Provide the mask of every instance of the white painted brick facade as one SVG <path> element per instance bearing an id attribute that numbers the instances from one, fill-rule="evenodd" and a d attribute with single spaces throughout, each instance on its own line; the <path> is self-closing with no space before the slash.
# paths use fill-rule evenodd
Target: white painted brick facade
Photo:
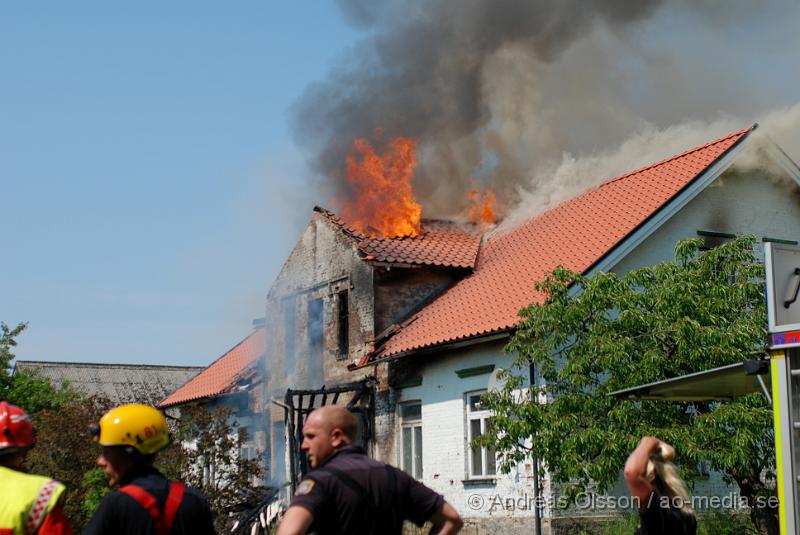
<path id="1" fill-rule="evenodd" d="M 454 351 L 441 355 L 424 368 L 423 385 L 402 389 L 400 402 L 418 400 L 422 402 L 423 456 L 423 483 L 442 494 L 464 517 L 488 519 L 532 517 L 532 510 L 508 510 L 507 505 L 517 508 L 517 504 L 533 506 L 534 494 L 531 463 L 524 463 L 507 475 L 500 474 L 486 479 L 470 480 L 468 476 L 468 459 L 467 420 L 465 394 L 488 389 L 490 374 L 459 378 L 455 371 L 490 364 L 506 368 L 512 359 L 502 351 L 505 340 Z M 400 447 L 398 443 L 395 464 L 400 464 Z"/>
<path id="2" fill-rule="evenodd" d="M 423 379 L 422 385 L 400 390 L 399 401 L 421 400 L 422 404 L 423 448 L 423 482 L 444 496 L 464 516 L 473 533 L 528 533 L 532 531 L 533 514 L 530 507 L 524 507 L 534 496 L 530 463 L 524 463 L 507 475 L 498 475 L 494 481 L 467 482 L 467 441 L 464 393 L 487 388 L 489 374 L 461 379 L 455 374 L 456 370 L 492 364 L 501 367 L 508 366 L 511 359 L 501 351 L 505 341 L 496 341 L 427 355 L 420 359 L 419 371 Z M 648 239 L 613 267 L 613 271 L 623 274 L 632 269 L 673 259 L 674 245 L 680 240 L 697 237 L 697 230 L 703 230 L 800 240 L 800 199 L 796 189 L 785 180 L 772 180 L 752 172 L 743 173 L 733 167 L 651 235 Z M 719 474 L 712 473 L 708 479 L 697 481 L 692 491 L 694 496 L 737 497 L 736 488 L 726 485 Z M 545 510 L 547 519 L 565 516 L 603 516 L 615 512 L 609 508 L 588 507 L 580 510 Z M 607 495 L 625 498 L 629 493 L 621 478 Z M 551 496 L 552 488 L 546 474 L 540 474 L 544 490 L 543 497 L 546 503 L 558 496 Z M 494 507 L 499 495 L 511 508 Z M 400 446 L 395 443 L 395 464 L 400 464 Z M 624 506 L 629 504 L 623 499 L 616 502 Z M 549 520 L 544 523 L 546 534 Z"/>

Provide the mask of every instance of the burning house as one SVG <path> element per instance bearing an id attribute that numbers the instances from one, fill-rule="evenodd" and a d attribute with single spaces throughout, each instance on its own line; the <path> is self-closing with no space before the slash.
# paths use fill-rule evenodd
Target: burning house
<path id="1" fill-rule="evenodd" d="M 287 466 L 287 475 L 294 479 L 301 463 L 298 453 L 302 420 L 310 408 L 328 403 L 353 403 L 352 408 L 359 410 L 368 435 L 363 438 L 370 444 L 393 444 L 393 393 L 379 385 L 388 383 L 387 369 L 351 371 L 353 363 L 373 350 L 375 341 L 391 335 L 411 316 L 448 288 L 473 271 L 481 240 L 473 229 L 442 221 L 422 221 L 422 228 L 415 237 L 369 237 L 326 210 L 315 207 L 311 220 L 271 288 L 267 300 L 267 315 L 266 388 L 270 399 L 278 399 L 286 412 L 272 411 L 270 442 L 273 446 L 270 456 L 270 466 L 275 477 L 281 478 L 279 466 Z M 291 462 L 287 463 L 283 446 L 287 432 L 290 438 L 288 444 Z"/>
<path id="2" fill-rule="evenodd" d="M 263 377 L 265 445 L 270 478 L 274 483 L 294 482 L 307 467 L 299 447 L 304 419 L 313 408 L 332 403 L 346 405 L 361 418 L 363 442 L 375 458 L 400 466 L 446 497 L 479 532 L 529 532 L 532 523 L 553 534 L 567 529 L 563 512 L 549 507 L 507 507 L 513 500 L 541 496 L 544 504 L 559 493 L 533 458 L 501 476 L 492 449 L 473 447 L 470 442 L 484 431 L 489 415 L 480 402 L 480 395 L 490 387 L 496 370 L 509 366 L 513 358 L 502 351 L 517 322 L 520 308 L 544 300 L 534 284 L 559 265 L 590 275 L 599 271 L 626 272 L 633 268 L 670 259 L 677 240 L 702 236 L 712 245 L 740 234 L 755 234 L 765 241 L 796 241 L 800 235 L 800 168 L 769 140 L 759 137 L 754 126 L 605 182 L 507 231 L 483 233 L 481 225 L 425 220 L 412 208 L 411 224 L 393 232 L 381 223 L 344 210 L 350 220 L 318 207 L 269 291 L 266 307 L 266 346 Z M 698 484 L 698 492 L 728 492 L 720 479 L 712 475 Z M 377 213 L 394 220 L 393 201 L 371 201 Z M 580 515 L 609 513 L 605 511 L 580 511 Z"/>
<path id="3" fill-rule="evenodd" d="M 266 342 L 259 387 L 250 387 L 250 397 L 258 397 L 264 411 L 260 426 L 270 482 L 291 487 L 307 467 L 300 451 L 302 424 L 311 409 L 330 403 L 348 406 L 362 420 L 362 441 L 375 458 L 400 466 L 446 497 L 479 532 L 559 531 L 563 511 L 529 506 L 533 497 L 547 504 L 559 492 L 533 458 L 500 475 L 492 450 L 472 447 L 471 440 L 484 431 L 488 417 L 479 395 L 494 383 L 495 372 L 514 359 L 503 352 L 516 327 L 519 309 L 545 299 L 534 285 L 559 265 L 590 275 L 600 270 L 621 273 L 672 258 L 675 242 L 700 235 L 710 246 L 740 234 L 753 234 L 765 240 L 795 240 L 800 236 L 800 170 L 768 140 L 760 139 L 754 127 L 702 143 L 735 128 L 713 123 L 713 134 L 691 122 L 688 127 L 665 129 L 657 138 L 641 134 L 642 126 L 664 127 L 679 118 L 755 115 L 766 100 L 752 99 L 760 88 L 742 92 L 743 98 L 731 100 L 752 76 L 743 70 L 737 84 L 721 79 L 707 61 L 724 51 L 734 66 L 746 57 L 758 57 L 752 43 L 706 37 L 709 15 L 734 21 L 748 11 L 706 9 L 701 6 L 703 42 L 667 62 L 657 52 L 665 34 L 653 30 L 653 20 L 674 28 L 676 12 L 695 11 L 695 4 L 592 2 L 443 1 L 415 3 L 346 0 L 339 3 L 351 21 L 366 32 L 325 80 L 310 85 L 293 107 L 294 140 L 309 155 L 309 166 L 323 184 L 325 203 L 333 212 L 317 207 L 266 296 L 264 333 Z M 616 161 L 599 171 L 596 158 L 577 158 L 591 176 L 574 180 L 564 165 L 576 162 L 572 155 L 590 155 L 620 146 Z M 699 485 L 699 493 L 723 489 L 714 475 Z M 494 227 L 498 211 L 508 220 Z"/>
<path id="4" fill-rule="evenodd" d="M 711 247 L 738 235 L 753 234 L 763 241 L 796 242 L 800 237 L 800 168 L 753 126 L 604 182 L 509 229 L 500 230 L 480 221 L 480 213 L 493 218 L 491 195 L 481 194 L 461 222 L 424 219 L 408 184 L 413 153 L 395 147 L 392 154 L 377 157 L 363 146 L 362 160 L 349 162 L 349 172 L 379 182 L 392 175 L 382 188 L 368 188 L 356 205 L 340 211 L 351 219 L 317 207 L 267 294 L 264 325 L 161 404 L 170 406 L 202 398 L 237 399 L 267 463 L 268 480 L 288 493 L 308 468 L 300 447 L 303 423 L 312 409 L 329 404 L 345 405 L 360 418 L 361 441 L 375 458 L 399 466 L 444 496 L 479 533 L 510 532 L 568 533 L 575 531 L 575 518 L 608 515 L 608 510 L 565 511 L 550 507 L 560 491 L 533 457 L 501 475 L 492 448 L 472 447 L 472 440 L 485 431 L 489 415 L 479 396 L 494 384 L 496 370 L 509 367 L 514 357 L 503 351 L 516 326 L 520 308 L 545 300 L 534 284 L 560 265 L 590 275 L 600 271 L 623 273 L 635 268 L 671 259 L 678 240 L 701 236 Z M 714 473 L 696 484 L 695 493 L 708 495 L 733 491 Z M 622 483 L 609 493 L 628 494 Z"/>

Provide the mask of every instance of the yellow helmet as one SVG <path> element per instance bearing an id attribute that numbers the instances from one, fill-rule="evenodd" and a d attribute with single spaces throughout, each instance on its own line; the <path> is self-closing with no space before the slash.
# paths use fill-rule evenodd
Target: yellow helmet
<path id="1" fill-rule="evenodd" d="M 102 416 L 99 422 L 99 432 L 96 439 L 101 446 L 131 446 L 144 455 L 151 455 L 161 450 L 169 444 L 170 440 L 165 417 L 160 411 L 150 406 L 138 404 L 129 404 L 114 408 Z"/>

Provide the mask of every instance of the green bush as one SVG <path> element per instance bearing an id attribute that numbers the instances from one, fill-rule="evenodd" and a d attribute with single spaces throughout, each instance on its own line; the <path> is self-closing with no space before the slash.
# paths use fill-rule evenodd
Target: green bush
<path id="1" fill-rule="evenodd" d="M 758 531 L 754 527 L 748 515 L 744 514 L 740 514 L 716 512 L 701 514 L 698 519 L 698 535 L 757 535 Z"/>
<path id="2" fill-rule="evenodd" d="M 636 529 L 639 525 L 639 518 L 637 513 L 629 513 L 618 518 L 603 522 L 599 521 L 593 526 L 589 530 L 585 529 L 581 530 L 577 535 L 633 535 Z"/>
<path id="3" fill-rule="evenodd" d="M 748 515 L 731 513 L 714 512 L 699 514 L 697 535 L 758 535 Z M 596 530 L 589 531 L 583 530 L 577 535 L 633 535 L 639 524 L 639 516 L 635 513 L 629 513 L 624 516 L 598 526 Z"/>
<path id="4" fill-rule="evenodd" d="M 81 509 L 86 519 L 90 519 L 95 512 L 103 498 L 111 492 L 104 474 L 102 468 L 97 467 L 89 470 L 84 474 L 83 483 L 86 490 L 81 503 Z"/>

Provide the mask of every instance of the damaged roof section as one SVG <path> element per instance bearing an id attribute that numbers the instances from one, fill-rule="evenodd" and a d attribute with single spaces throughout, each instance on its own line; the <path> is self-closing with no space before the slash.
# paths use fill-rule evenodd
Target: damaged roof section
<path id="1" fill-rule="evenodd" d="M 257 372 L 259 360 L 264 354 L 266 345 L 265 329 L 260 327 L 197 375 L 160 402 L 159 407 L 166 408 L 197 400 L 210 398 L 235 391 L 243 383 L 250 383 Z"/>
<path id="2" fill-rule="evenodd" d="M 423 349 L 508 331 L 514 328 L 519 320 L 518 311 L 532 303 L 543 303 L 545 296 L 535 289 L 536 282 L 542 280 L 559 265 L 578 272 L 586 272 L 665 206 L 739 142 L 753 128 L 748 128 L 652 165 L 610 180 L 529 220 L 512 231 L 486 238 L 474 271 L 413 316 L 400 328 L 379 342 L 374 351 L 360 359 L 355 368 L 383 359 Z"/>
<path id="3" fill-rule="evenodd" d="M 357 248 L 363 259 L 374 263 L 400 267 L 433 266 L 446 268 L 473 269 L 476 263 L 481 241 L 480 235 L 454 222 L 435 220 L 423 220 L 421 234 L 415 237 L 378 238 L 366 236 L 349 225 L 334 213 L 316 206 L 315 211 L 321 214 L 356 241 Z"/>

